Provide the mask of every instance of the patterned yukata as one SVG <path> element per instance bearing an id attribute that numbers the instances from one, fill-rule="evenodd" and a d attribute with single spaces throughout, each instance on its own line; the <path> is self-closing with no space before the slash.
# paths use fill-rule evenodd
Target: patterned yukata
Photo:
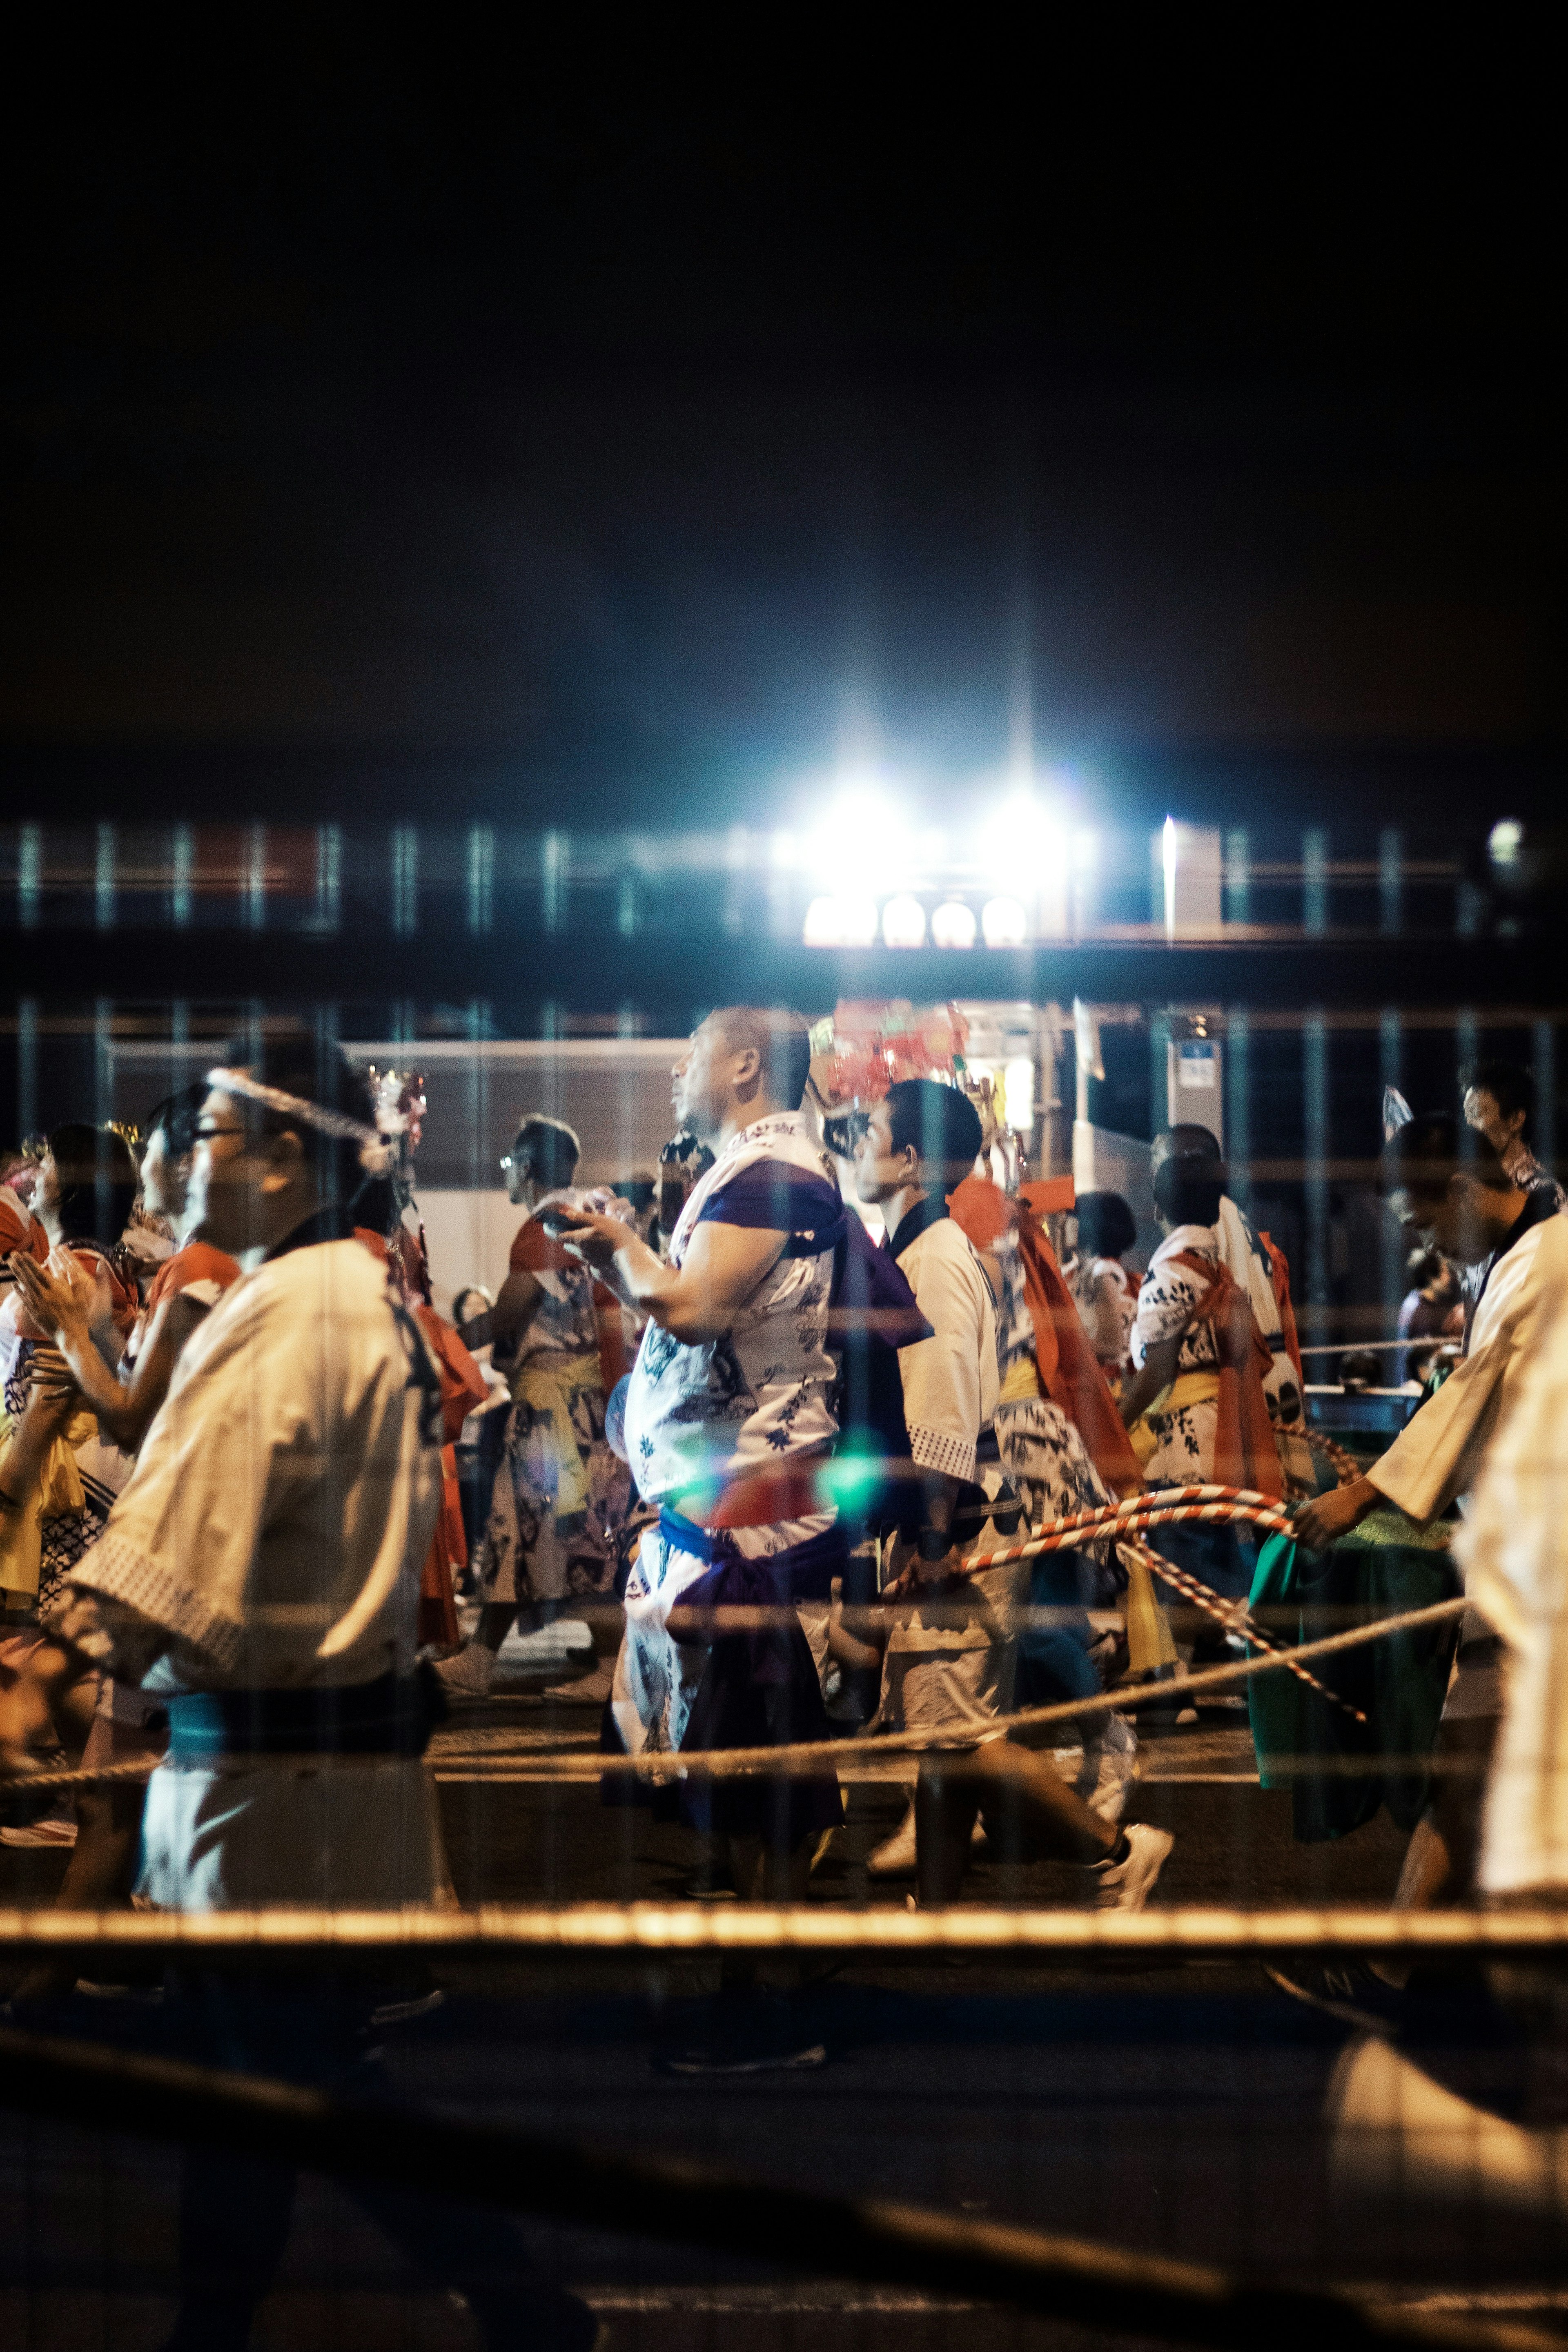
<path id="1" fill-rule="evenodd" d="M 82 1507 L 43 1517 L 41 1524 L 42 1549 L 37 1598 L 38 1619 L 46 1623 L 62 1599 L 68 1575 L 100 1535 L 113 1504 L 131 1474 L 132 1458 L 101 1434 L 96 1416 L 85 1408 L 74 1413 L 64 1433 L 75 1459 L 82 1496 Z M 36 1343 L 17 1336 L 15 1307 L 7 1300 L 5 1345 L 0 1360 L 4 1371 L 4 1411 L 11 1425 L 18 1424 L 27 1402 Z M 90 1274 L 105 1255 L 88 1242 L 71 1243 L 70 1252 Z M 127 1326 L 130 1306 L 128 1294 L 118 1316 L 122 1334 Z"/>
<path id="2" fill-rule="evenodd" d="M 1037 1363 L 1037 1334 L 1027 1298 L 1022 1254 L 1016 1230 L 1009 1228 L 999 1234 L 991 1251 L 1000 1268 L 1003 1293 L 995 1313 L 1000 1388 L 994 1421 L 1002 1469 L 1021 1493 L 1029 1526 L 1113 1500 L 1092 1461 L 1077 1427 L 1063 1411 L 1043 1393 Z"/>
<path id="3" fill-rule="evenodd" d="M 594 1206 L 586 1192 L 556 1191 L 524 1220 L 511 1246 L 510 1271 L 528 1271 L 543 1293 L 514 1358 L 510 1375 L 511 1404 L 486 1530 L 476 1551 L 475 1567 L 484 1603 L 518 1603 L 603 1594 L 613 1589 L 616 1567 L 615 1537 L 630 1507 L 630 1475 L 605 1441 L 605 1398 L 623 1370 L 621 1310 L 601 1284 L 549 1235 L 539 1218 L 548 1205 Z"/>
<path id="4" fill-rule="evenodd" d="M 1042 1391 L 1037 1356 L 1037 1337 L 1016 1227 L 1008 1227 L 991 1246 L 1003 1283 L 996 1320 L 1000 1392 L 994 1420 L 1001 1468 L 1022 1497 L 1028 1527 L 1113 1501 L 1075 1423 Z M 1030 1564 L 1029 1607 L 1060 1612 L 1056 1624 L 1028 1626 L 1019 1638 L 1015 1702 L 1025 1707 L 1095 1696 L 1101 1685 L 1089 1650 L 1093 1637 L 1087 1609 L 1110 1600 L 1115 1589 L 1110 1544 L 1045 1554 Z M 1078 1727 L 1078 1743 L 1054 1749 L 1052 1761 L 1082 1801 L 1110 1820 L 1120 1820 L 1133 1775 L 1137 1738 L 1125 1717 L 1089 1717 Z"/>
<path id="5" fill-rule="evenodd" d="M 1221 1255 L 1215 1228 L 1184 1223 L 1175 1228 L 1154 1254 L 1140 1289 L 1131 1339 L 1131 1360 L 1136 1370 L 1143 1368 L 1149 1347 L 1182 1335 L 1175 1378 L 1190 1373 L 1219 1374 L 1220 1360 L 1213 1325 L 1194 1319 L 1194 1310 L 1207 1294 L 1211 1280 L 1189 1267 L 1170 1263 L 1183 1253 L 1201 1256 L 1218 1268 Z M 1217 1397 L 1174 1407 L 1151 1408 L 1145 1417 L 1156 1448 L 1144 1464 L 1146 1482 L 1151 1488 L 1206 1481 L 1212 1478 L 1218 1416 Z"/>
<path id="6" fill-rule="evenodd" d="M 710 1221 L 789 1233 L 784 1250 L 721 1339 L 686 1345 L 651 1320 L 645 1330 L 627 1394 L 625 1428 L 629 1461 L 643 1499 L 660 1507 L 659 1525 L 644 1532 L 625 1592 L 626 1628 L 616 1667 L 609 1721 L 628 1753 L 820 1738 L 830 1735 L 810 1650 L 798 1623 L 752 1633 L 676 1639 L 668 1622 L 678 1603 L 769 1605 L 825 1598 L 847 1553 L 835 1511 L 710 1533 L 682 1514 L 739 1478 L 826 1453 L 838 1433 L 832 1399 L 838 1369 L 827 1346 L 827 1322 L 845 1212 L 827 1160 L 798 1112 L 760 1119 L 733 1139 L 690 1193 L 670 1240 L 669 1263 L 681 1266 L 699 1223 Z M 843 1819 L 836 1780 L 829 1776 L 802 1781 L 692 1783 L 680 1810 L 695 1824 L 733 1833 L 758 1827 L 784 1843 Z"/>

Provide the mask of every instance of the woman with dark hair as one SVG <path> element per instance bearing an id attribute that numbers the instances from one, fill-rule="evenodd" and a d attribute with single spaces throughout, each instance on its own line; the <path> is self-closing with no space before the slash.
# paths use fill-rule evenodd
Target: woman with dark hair
<path id="1" fill-rule="evenodd" d="M 199 1116 L 209 1089 L 201 1082 L 160 1103 L 151 1114 L 141 1165 L 142 1205 L 174 1225 L 177 1245 L 154 1275 L 116 1378 L 95 1348 L 80 1295 L 43 1268 L 29 1268 L 21 1281 L 33 1318 L 51 1333 L 101 1427 L 129 1452 L 136 1450 L 164 1399 L 178 1357 L 192 1334 L 241 1271 L 233 1257 L 195 1236 L 189 1191 Z"/>
<path id="2" fill-rule="evenodd" d="M 1130 1366 L 1129 1341 L 1135 1308 L 1136 1287 L 1121 1262 L 1137 1241 L 1136 1221 L 1125 1198 L 1110 1191 L 1080 1193 L 1077 1201 L 1078 1254 L 1072 1286 L 1076 1304 L 1099 1362 L 1109 1379 L 1118 1381 Z"/>

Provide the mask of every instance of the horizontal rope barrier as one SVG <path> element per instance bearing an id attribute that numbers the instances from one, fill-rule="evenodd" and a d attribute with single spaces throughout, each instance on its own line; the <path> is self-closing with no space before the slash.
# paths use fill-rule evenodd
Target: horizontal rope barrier
<path id="1" fill-rule="evenodd" d="M 644 1751 L 634 1755 L 572 1750 L 552 1759 L 561 1780 L 595 1781 L 608 1774 L 668 1780 L 698 1777 L 786 1776 L 830 1767 L 838 1760 L 902 1753 L 965 1749 L 976 1744 L 940 1734 L 903 1732 L 748 1748 Z M 1461 1597 L 1332 1634 L 1288 1653 L 1277 1652 L 1156 1683 L 1114 1688 L 1100 1695 L 1016 1712 L 996 1721 L 1003 1730 L 1038 1730 L 1110 1713 L 1131 1713 L 1145 1706 L 1181 1706 L 1192 1696 L 1228 1689 L 1258 1675 L 1332 1654 L 1390 1634 L 1461 1616 L 1469 1604 Z M 24 1795 L 149 1777 L 155 1766 L 138 1764 L 100 1768 L 99 1772 L 16 1773 L 0 1779 L 0 1792 Z M 251 1759 L 232 1759 L 198 1769 L 239 1771 L 257 1769 Z"/>
<path id="2" fill-rule="evenodd" d="M 601 2231 L 617 2218 L 630 2235 L 698 2246 L 817 2277 L 916 2284 L 1115 2333 L 1249 2352 L 1261 2343 L 1324 2342 L 1343 2352 L 1394 2346 L 1475 2346 L 1490 2352 L 1542 2352 L 1561 2339 L 1518 2326 L 1374 2305 L 1352 2293 L 1239 2275 L 1211 2266 L 886 2200 L 839 2198 L 677 2157 L 602 2150 L 574 2141 L 395 2105 L 361 2106 L 294 2084 L 0 2029 L 0 2100 L 35 2116 L 240 2153 L 352 2179 L 372 2179 Z M 527 2332 L 526 2288 L 520 2294 L 520 2323 Z"/>
<path id="3" fill-rule="evenodd" d="M 1568 1910 L 1424 1911 L 1295 1907 L 1255 1912 L 1197 1906 L 1130 1913 L 1060 1908 L 953 1907 L 926 1911 L 889 1904 L 856 1910 L 830 1906 L 631 1904 L 387 1911 L 292 1909 L 178 1914 L 128 1910 L 73 1912 L 46 1908 L 0 1910 L 0 1953 L 199 1955 L 216 1959 L 417 1950 L 458 1957 L 668 1956 L 733 1952 L 863 1953 L 890 1959 L 948 1952 L 1039 1959 L 1247 1958 L 1304 1952 L 1503 1955 L 1560 1950 L 1568 1946 Z"/>
<path id="4" fill-rule="evenodd" d="M 1203 1483 L 1134 1496 L 1058 1518 L 1020 1543 L 963 1559 L 963 1575 L 1035 1556 L 1172 1521 L 1222 1522 L 1240 1518 L 1289 1534 L 1291 1520 L 1278 1501 L 1256 1491 Z M 1322 1689 L 1304 1670 L 1308 1660 L 1464 1612 L 1461 1600 L 1379 1621 L 1308 1643 L 1268 1648 L 1262 1656 L 1148 1685 L 1119 1686 L 1099 1696 L 1016 1712 L 997 1720 L 1011 1728 L 1042 1728 L 1100 1713 L 1124 1712 L 1242 1682 L 1259 1672 L 1286 1669 Z M 776 1774 L 866 1752 L 863 1737 L 746 1749 L 662 1750 L 563 1759 L 563 1780 L 628 1773 L 650 1779 Z M 137 1762 L 87 1770 L 0 1774 L 0 1793 L 8 1786 L 31 1794 L 105 1786 L 149 1777 L 155 1765 Z M 957 1744 L 941 1732 L 878 1734 L 880 1753 L 935 1749 Z M 942 1605 L 940 1587 L 926 1601 L 900 1602 L 909 1610 Z M 1159 1563 L 1162 1572 L 1175 1579 L 1169 1563 Z"/>

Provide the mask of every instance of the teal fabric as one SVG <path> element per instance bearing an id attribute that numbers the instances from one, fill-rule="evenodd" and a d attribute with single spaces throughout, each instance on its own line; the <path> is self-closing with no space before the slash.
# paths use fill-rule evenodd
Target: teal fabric
<path id="1" fill-rule="evenodd" d="M 1251 1724 L 1263 1786 L 1292 1790 L 1295 1835 L 1306 1843 L 1335 1839 L 1370 1821 L 1384 1803 L 1401 1828 L 1413 1829 L 1426 1803 L 1430 1778 L 1420 1761 L 1430 1755 L 1446 1694 L 1458 1628 L 1457 1619 L 1379 1639 L 1314 1662 L 1310 1671 L 1368 1718 L 1363 1727 L 1283 1669 L 1252 1678 L 1247 1686 Z M 1325 1554 L 1313 1554 L 1287 1536 L 1270 1536 L 1261 1550 L 1250 1596 L 1253 1610 L 1295 1611 L 1294 1629 L 1277 1614 L 1261 1620 L 1273 1637 L 1299 1643 L 1342 1629 L 1352 1609 L 1370 1617 L 1394 1616 L 1459 1596 L 1459 1577 L 1440 1533 L 1422 1530 L 1391 1508 L 1378 1511 Z M 1283 1759 L 1322 1759 L 1322 1769 L 1292 1770 Z"/>

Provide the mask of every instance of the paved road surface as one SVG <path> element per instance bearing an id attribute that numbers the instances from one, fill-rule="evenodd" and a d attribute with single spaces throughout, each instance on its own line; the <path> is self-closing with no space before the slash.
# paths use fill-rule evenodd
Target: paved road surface
<path id="1" fill-rule="evenodd" d="M 1310 2278 L 1361 2277 L 1403 2297 L 1540 2313 L 1551 2302 L 1535 2258 L 1494 2234 L 1370 2230 L 1330 2210 L 1321 2174 L 1317 2116 L 1342 2033 L 1274 1991 L 1256 1969 L 1218 1966 L 1086 1971 L 886 1967 L 843 1970 L 815 1991 L 812 2016 L 833 2056 L 820 2071 L 719 2086 L 667 2076 L 655 2062 L 690 2029 L 712 1966 L 601 1963 L 452 1969 L 445 2008 L 394 2042 L 395 2075 L 409 2096 L 625 2147 L 689 2151 L 763 2176 L 853 2194 L 870 2189 L 973 2213 Z M 0 2345 L 41 2352 L 152 2352 L 168 2321 L 175 2172 L 167 2150 L 0 2118 Z M 693 1852 L 684 1832 L 552 1780 L 545 1749 L 594 1742 L 590 1707 L 505 1696 L 462 1714 L 436 1753 L 456 1885 L 462 1898 L 671 1899 L 687 1888 Z M 635 2215 L 614 2213 L 596 2230 L 538 2233 L 542 2258 L 599 2304 L 623 2352 L 701 2345 L 720 2352 L 792 2352 L 807 2330 L 815 2352 L 967 2352 L 1006 2330 L 1042 2352 L 1088 2337 L 896 2290 L 845 2289 L 810 2278 L 768 2281 L 743 2266 L 635 2238 Z M 1177 1832 L 1159 1899 L 1265 1907 L 1296 1900 L 1384 1901 L 1404 1844 L 1386 1817 L 1334 1847 L 1294 1844 L 1288 1796 L 1259 1790 L 1245 1727 L 1213 1718 L 1145 1739 L 1133 1811 Z M 340 2191 L 310 2180 L 303 2188 L 284 2280 L 256 2339 L 269 2351 L 455 2352 L 471 2340 L 465 2316 L 410 2278 Z M 847 1778 L 848 1828 L 814 1882 L 822 1901 L 866 1900 L 865 1856 L 901 1814 L 900 1781 L 872 1767 Z M 1508 2102 L 1517 2066 L 1456 1994 L 1431 2008 L 1432 2062 L 1457 2085 Z M 1081 1885 L 1065 1867 L 1013 1868 L 980 1860 L 969 1885 L 975 1901 L 1077 1902 Z M 0 1854 L 0 1902 L 47 1899 L 61 1870 L 58 1855 Z M 153 2020 L 79 2004 L 69 2028 L 146 2037 Z"/>

